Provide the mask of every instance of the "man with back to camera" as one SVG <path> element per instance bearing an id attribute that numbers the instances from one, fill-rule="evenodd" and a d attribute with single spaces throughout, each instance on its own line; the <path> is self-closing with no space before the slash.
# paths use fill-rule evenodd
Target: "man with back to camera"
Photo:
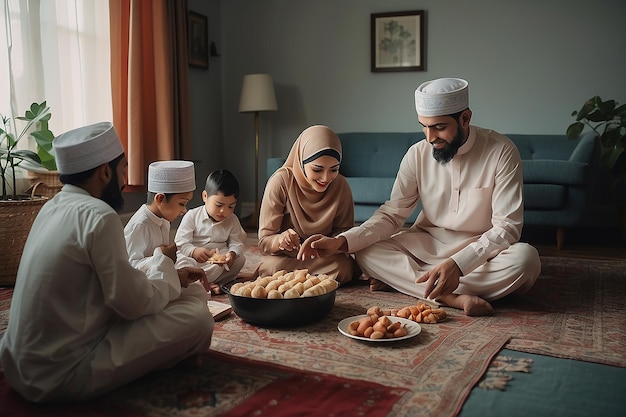
<path id="1" fill-rule="evenodd" d="M 145 273 L 133 268 L 129 262 L 121 221 L 116 211 L 122 209 L 127 163 L 122 146 L 112 123 L 104 122 L 73 130 L 59 136 L 53 142 L 60 179 L 64 184 L 61 191 L 43 206 L 32 227 L 23 252 L 16 280 L 7 331 L 0 341 L 0 362 L 9 385 L 27 399 L 36 402 L 63 402 L 89 399 L 121 386 L 155 369 L 168 367 L 209 348 L 214 324 L 206 303 L 206 294 L 181 293 L 181 288 L 204 277 L 204 272 L 196 268 L 175 269 L 173 261 L 157 248 L 151 265 Z"/>
<path id="2" fill-rule="evenodd" d="M 539 255 L 535 248 L 519 241 L 523 224 L 523 183 L 521 158 L 515 145 L 509 138 L 494 131 L 470 125 L 471 115 L 467 80 L 455 78 L 442 78 L 423 83 L 415 90 L 415 105 L 426 139 L 412 145 L 403 158 L 389 199 L 366 222 L 333 238 L 316 235 L 304 242 L 298 255 L 300 259 L 327 255 L 338 251 L 354 253 L 358 264 L 369 277 L 371 290 L 380 290 L 389 286 L 403 293 L 463 310 L 467 316 L 489 315 L 494 311 L 490 302 L 512 294 L 524 293 L 532 287 L 541 270 Z M 414 224 L 408 230 L 400 230 L 420 200 L 423 208 Z"/>

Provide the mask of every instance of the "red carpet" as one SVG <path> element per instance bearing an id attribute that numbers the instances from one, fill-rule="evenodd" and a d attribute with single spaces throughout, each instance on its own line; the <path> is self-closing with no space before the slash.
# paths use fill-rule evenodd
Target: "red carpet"
<path id="1" fill-rule="evenodd" d="M 119 390 L 95 400 L 75 405 L 37 405 L 29 403 L 8 388 L 4 379 L 0 379 L 0 417 L 40 417 L 44 416 L 79 417 L 214 416 L 232 417 L 257 415 L 275 417 L 300 415 L 305 416 L 319 416 L 322 409 L 327 415 L 344 416 L 384 417 L 388 415 L 392 407 L 407 390 L 361 381 L 353 381 L 333 376 L 294 370 L 214 353 L 203 356 L 203 363 L 198 369 L 178 368 L 152 373 Z"/>

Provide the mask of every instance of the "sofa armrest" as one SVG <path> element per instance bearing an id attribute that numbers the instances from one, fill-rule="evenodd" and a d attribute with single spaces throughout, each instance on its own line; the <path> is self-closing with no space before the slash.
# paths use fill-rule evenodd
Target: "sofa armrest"
<path id="1" fill-rule="evenodd" d="M 590 163 L 573 162 L 558 160 L 522 160 L 523 168 L 523 178 L 524 184 L 544 184 L 567 185 L 582 186 L 586 184 Z"/>
<path id="2" fill-rule="evenodd" d="M 596 140 L 598 137 L 597 133 L 592 131 L 581 135 L 578 140 L 578 144 L 577 145 L 572 152 L 569 159 L 570 162 L 579 162 L 584 163 L 591 164 L 594 157 L 596 146 Z"/>

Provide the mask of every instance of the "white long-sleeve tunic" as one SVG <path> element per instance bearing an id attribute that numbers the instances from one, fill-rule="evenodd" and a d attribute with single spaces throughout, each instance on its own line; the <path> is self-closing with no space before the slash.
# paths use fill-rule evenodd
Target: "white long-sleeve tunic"
<path id="1" fill-rule="evenodd" d="M 0 343 L 0 360 L 9 384 L 26 398 L 33 401 L 59 401 L 89 398 L 123 384 L 153 369 L 207 348 L 210 343 L 213 322 L 203 299 L 181 296 L 181 287 L 174 263 L 158 249 L 146 275 L 129 264 L 120 217 L 110 206 L 78 187 L 66 184 L 61 192 L 43 206 L 33 225 L 25 246 L 16 280 L 8 327 Z"/>
<path id="2" fill-rule="evenodd" d="M 236 215 L 232 215 L 221 221 L 217 222 L 211 219 L 203 205 L 189 210 L 183 217 L 175 235 L 175 241 L 181 254 L 188 257 L 192 256 L 193 252 L 196 247 L 203 247 L 208 249 L 219 248 L 221 253 L 225 253 L 231 251 L 240 256 L 244 254 L 244 245 L 245 233 Z"/>
<path id="3" fill-rule="evenodd" d="M 170 244 L 170 222 L 167 220 L 156 215 L 144 204 L 137 210 L 129 220 L 124 229 L 124 233 L 129 259 L 132 266 L 143 271 L 148 269 L 153 257 L 154 250 L 158 247 Z"/>
<path id="4" fill-rule="evenodd" d="M 362 225 L 344 232 L 350 253 L 357 253 L 357 259 L 366 271 L 377 270 L 376 266 L 367 263 L 380 263 L 380 260 L 368 259 L 376 249 L 369 246 L 393 236 L 393 241 L 418 260 L 423 270 L 451 257 L 458 265 L 463 275 L 469 274 L 498 254 L 516 244 L 520 238 L 523 224 L 523 186 L 521 158 L 517 149 L 510 139 L 494 131 L 472 126 L 468 138 L 451 161 L 443 166 L 433 158 L 431 145 L 425 139 L 413 145 L 407 152 L 401 162 L 390 198 Z M 394 265 L 386 265 L 388 271 L 376 277 L 396 287 L 395 281 L 403 279 L 410 282 L 413 288 L 417 272 L 407 275 L 407 269 L 416 267 L 407 264 L 403 269 L 394 270 Z M 399 232 L 406 219 L 414 210 L 420 200 L 423 208 L 412 228 Z M 539 274 L 539 258 L 531 252 L 529 263 L 536 265 L 530 275 Z M 369 248 L 359 256 L 358 251 Z"/>
<path id="5" fill-rule="evenodd" d="M 175 235 L 175 242 L 178 248 L 177 261 L 177 267 L 188 266 L 200 267 L 205 271 L 208 282 L 221 283 L 226 283 L 236 278 L 238 273 L 245 264 L 244 248 L 244 240 L 247 234 L 242 227 L 237 216 L 233 214 L 219 222 L 214 221 L 208 214 L 206 209 L 203 205 L 188 211 L 183 217 Z M 232 266 L 228 269 L 223 266 L 209 262 L 199 263 L 192 258 L 193 250 L 198 247 L 209 249 L 217 249 L 224 254 L 231 251 L 237 255 Z"/>

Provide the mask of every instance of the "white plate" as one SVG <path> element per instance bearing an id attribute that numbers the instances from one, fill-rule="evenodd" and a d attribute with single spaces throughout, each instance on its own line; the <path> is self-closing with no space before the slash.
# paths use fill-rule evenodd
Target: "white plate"
<path id="1" fill-rule="evenodd" d="M 390 342 L 403 340 L 411 338 L 417 335 L 421 332 L 421 326 L 417 323 L 407 319 L 393 316 L 388 316 L 392 322 L 400 322 L 406 325 L 407 335 L 401 337 L 391 338 L 373 339 L 361 336 L 356 336 L 349 333 L 348 328 L 351 323 L 367 316 L 368 315 L 358 315 L 356 316 L 349 317 L 340 321 L 338 325 L 338 330 L 344 335 L 354 339 L 371 342 Z"/>

